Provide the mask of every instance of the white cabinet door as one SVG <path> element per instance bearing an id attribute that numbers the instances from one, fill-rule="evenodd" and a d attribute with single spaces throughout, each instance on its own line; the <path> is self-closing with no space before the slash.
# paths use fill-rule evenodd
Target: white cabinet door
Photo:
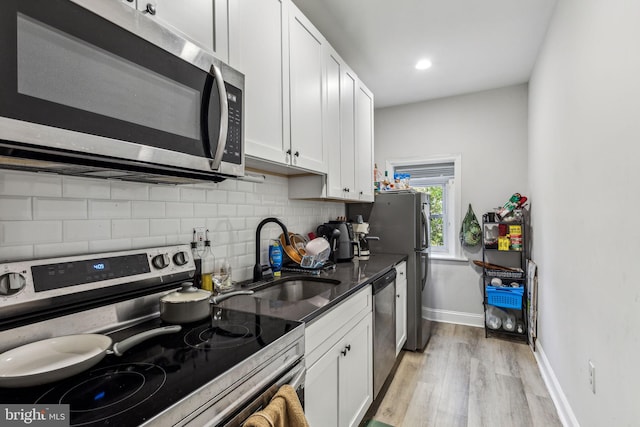
<path id="1" fill-rule="evenodd" d="M 373 391 L 372 326 L 372 316 L 369 312 L 337 343 L 319 358 L 312 366 L 308 368 L 305 383 L 305 413 L 310 425 L 315 426 L 324 426 L 355 427 L 362 420 L 372 401 Z"/>
<path id="2" fill-rule="evenodd" d="M 341 136 L 342 134 L 340 156 L 342 160 L 341 169 L 341 177 L 343 189 L 347 189 L 346 199 L 357 200 L 358 196 L 355 183 L 356 158 L 355 143 L 355 98 L 357 87 L 357 77 L 351 70 L 345 67 L 341 81 Z"/>
<path id="3" fill-rule="evenodd" d="M 396 283 L 396 355 L 397 357 L 407 339 L 407 285 L 406 262 L 401 262 L 395 267 L 397 272 Z"/>
<path id="4" fill-rule="evenodd" d="M 305 415 L 308 421 L 311 426 L 325 426 L 330 427 L 339 425 L 339 398 L 338 394 L 340 369 L 339 364 L 341 355 L 337 344 L 328 351 L 311 366 L 307 369 L 305 383 Z"/>
<path id="5" fill-rule="evenodd" d="M 368 314 L 346 335 L 339 345 L 343 345 L 340 349 L 340 375 L 339 398 L 340 426 L 355 427 L 360 423 L 373 400 L 373 369 L 372 346 L 372 315 Z"/>
<path id="6" fill-rule="evenodd" d="M 373 95 L 364 85 L 360 83 L 357 90 L 356 99 L 356 140 L 355 144 L 356 148 L 356 190 L 360 201 L 374 201 L 373 184 L 373 126 L 374 104 Z"/>
<path id="7" fill-rule="evenodd" d="M 137 9 L 146 13 L 158 22 L 179 33 L 209 51 L 224 62 L 228 61 L 228 37 L 227 14 L 227 0 L 183 0 L 179 1 L 171 0 L 137 0 Z"/>
<path id="8" fill-rule="evenodd" d="M 287 151 L 290 147 L 289 130 L 288 75 L 284 66 L 286 62 L 288 36 L 286 23 L 288 18 L 287 4 L 286 0 L 243 0 L 229 2 L 229 64 L 245 74 L 245 149 L 247 155 L 283 164 L 289 161 Z"/>
<path id="9" fill-rule="evenodd" d="M 341 107 L 341 78 L 343 71 L 343 63 L 341 59 L 329 45 L 325 43 L 325 97 L 324 134 L 323 136 L 327 160 L 326 196 L 333 198 L 342 198 L 344 190 L 341 173 L 342 166 L 347 160 L 342 158 L 341 154 L 341 118 L 342 114 Z"/>
<path id="10" fill-rule="evenodd" d="M 321 34 L 301 12 L 291 3 L 289 9 L 289 70 L 291 153 L 291 165 L 319 172 L 326 172 L 326 164 L 323 146 L 322 96 L 323 82 L 323 47 L 324 40 Z"/>

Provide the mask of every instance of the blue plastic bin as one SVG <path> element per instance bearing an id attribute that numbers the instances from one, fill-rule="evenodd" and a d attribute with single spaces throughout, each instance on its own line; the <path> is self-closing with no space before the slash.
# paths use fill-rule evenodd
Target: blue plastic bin
<path id="1" fill-rule="evenodd" d="M 524 290 L 523 286 L 517 288 L 509 287 L 498 287 L 487 285 L 486 290 L 488 304 L 500 307 L 517 309 L 521 309 Z"/>

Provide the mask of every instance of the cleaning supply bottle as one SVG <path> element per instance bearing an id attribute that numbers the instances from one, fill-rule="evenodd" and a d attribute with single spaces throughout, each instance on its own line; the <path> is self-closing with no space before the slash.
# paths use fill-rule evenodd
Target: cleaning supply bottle
<path id="1" fill-rule="evenodd" d="M 282 260 L 282 248 L 277 240 L 273 240 L 269 248 L 269 260 L 272 270 L 274 276 L 281 276 Z"/>
<path id="2" fill-rule="evenodd" d="M 211 247 L 211 243 L 208 237 L 208 229 L 205 242 L 205 248 L 204 252 L 202 256 L 201 277 L 201 288 L 208 291 L 213 292 L 213 288 L 212 275 L 214 271 L 215 265 L 215 258 L 212 252 Z"/>

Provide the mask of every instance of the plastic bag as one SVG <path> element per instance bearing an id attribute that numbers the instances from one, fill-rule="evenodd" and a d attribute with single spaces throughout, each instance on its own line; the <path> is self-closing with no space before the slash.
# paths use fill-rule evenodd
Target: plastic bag
<path id="1" fill-rule="evenodd" d="M 471 204 L 469 204 L 468 210 L 462 222 L 460 233 L 460 240 L 463 246 L 470 247 L 480 244 L 482 237 L 481 227 L 473 211 Z"/>

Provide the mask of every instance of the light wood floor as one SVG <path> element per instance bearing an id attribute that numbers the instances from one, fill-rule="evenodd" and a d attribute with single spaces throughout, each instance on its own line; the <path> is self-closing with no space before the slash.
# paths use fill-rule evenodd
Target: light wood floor
<path id="1" fill-rule="evenodd" d="M 424 352 L 405 352 L 394 377 L 373 419 L 397 427 L 410 427 L 425 426 L 440 427 L 459 426 L 514 427 L 533 426 L 548 427 L 561 426 L 555 407 L 545 386 L 532 353 L 528 345 L 494 338 L 485 338 L 483 329 L 479 328 L 435 322 L 432 336 Z"/>

